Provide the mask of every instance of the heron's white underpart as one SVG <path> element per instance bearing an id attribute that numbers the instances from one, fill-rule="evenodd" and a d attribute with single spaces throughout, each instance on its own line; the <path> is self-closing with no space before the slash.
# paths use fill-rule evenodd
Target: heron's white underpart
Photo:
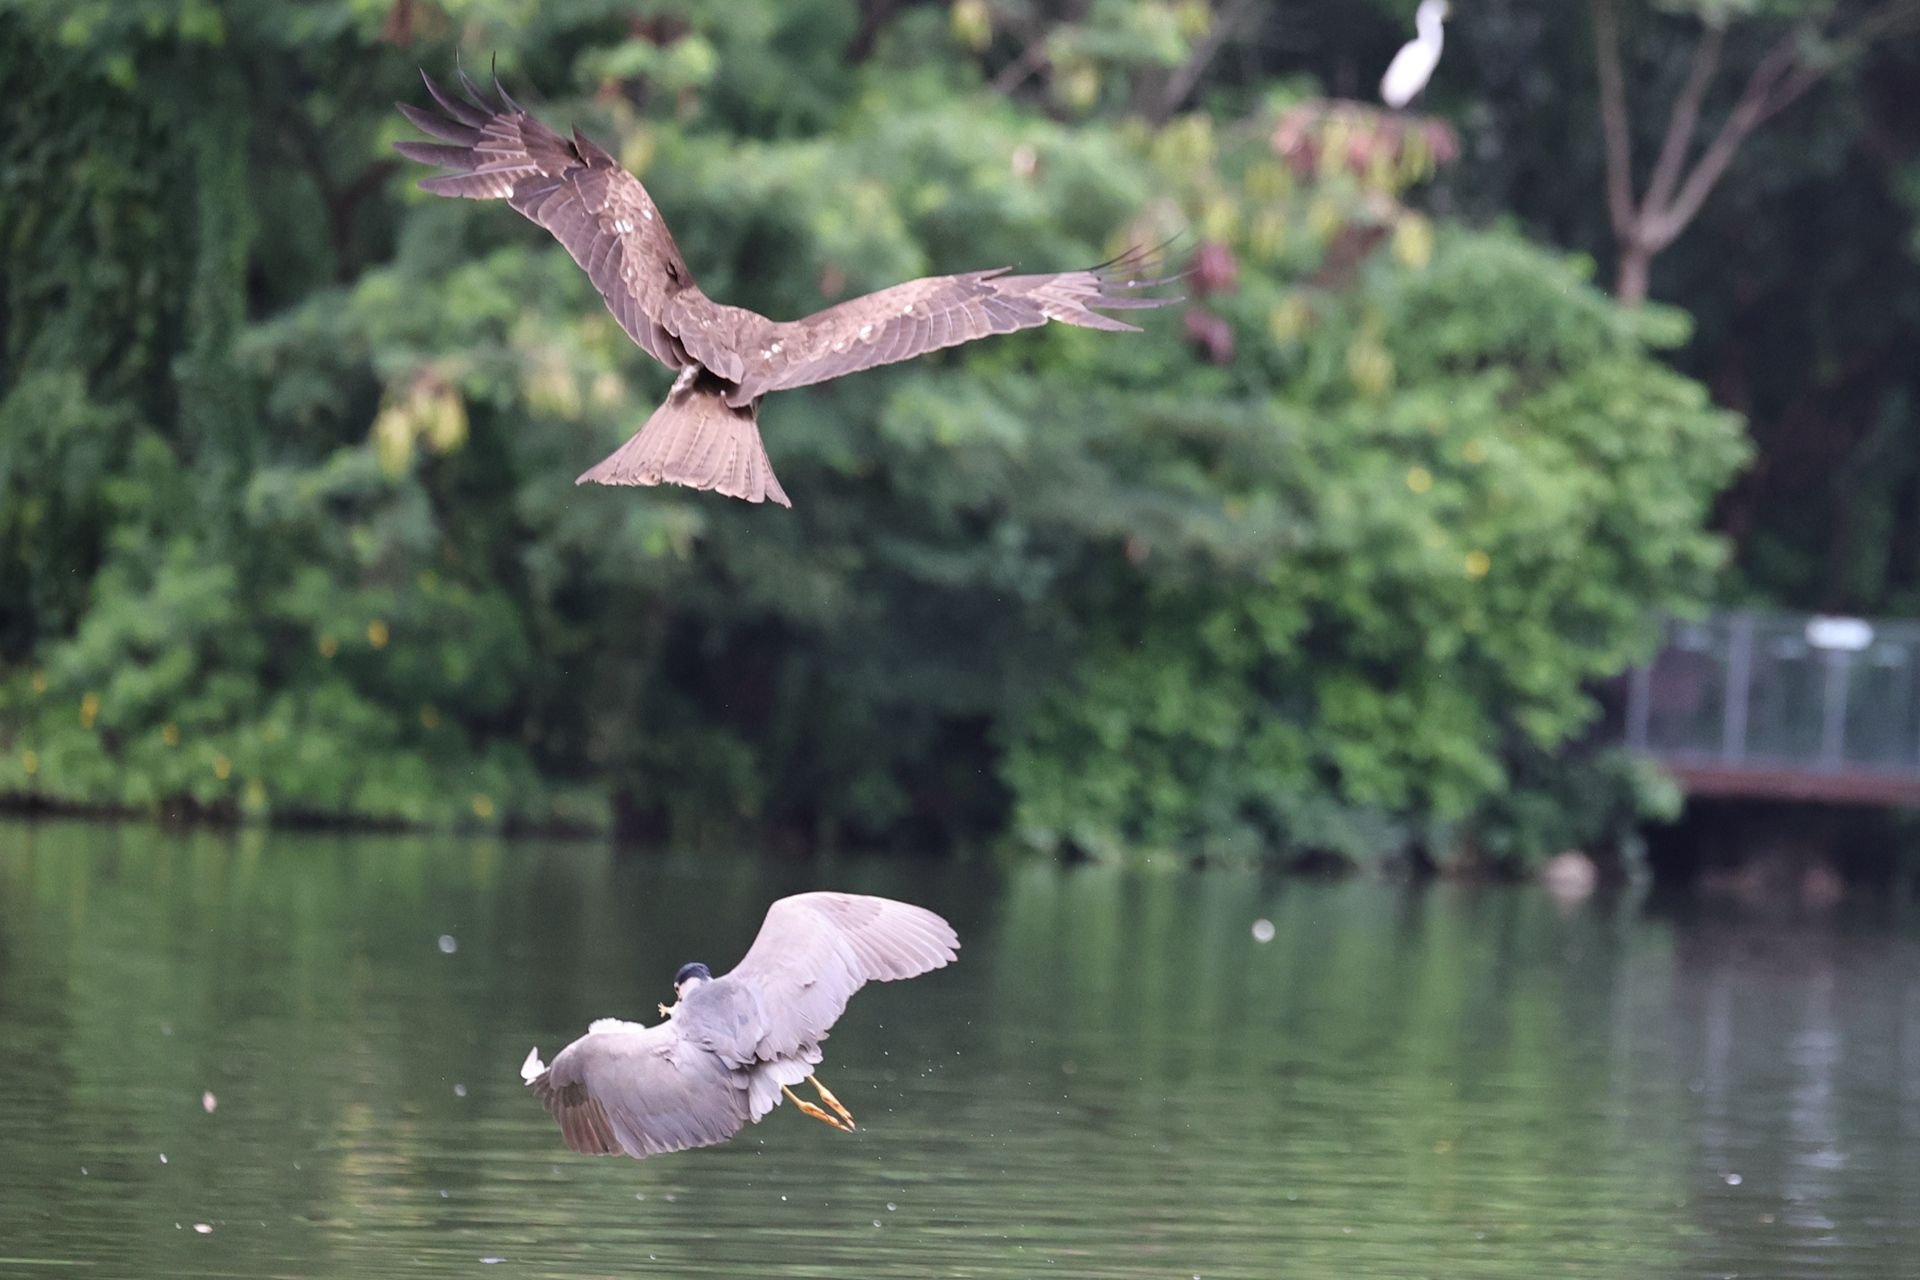
<path id="1" fill-rule="evenodd" d="M 1403 108 L 1425 88 L 1441 57 L 1444 40 L 1443 20 L 1450 14 L 1448 0 L 1423 0 L 1416 13 L 1416 38 L 1403 46 L 1391 62 L 1381 82 L 1380 91 L 1383 102 L 1397 110 Z"/>
<path id="2" fill-rule="evenodd" d="M 521 1068 L 520 1073 L 524 1083 L 530 1084 L 547 1070 L 546 1065 L 542 1062 L 537 1047 L 533 1047 L 529 1052 Z"/>
<path id="3" fill-rule="evenodd" d="M 647 1028 L 642 1024 L 615 1018 L 601 1018 L 589 1023 L 588 1034 L 615 1033 L 641 1031 Z"/>

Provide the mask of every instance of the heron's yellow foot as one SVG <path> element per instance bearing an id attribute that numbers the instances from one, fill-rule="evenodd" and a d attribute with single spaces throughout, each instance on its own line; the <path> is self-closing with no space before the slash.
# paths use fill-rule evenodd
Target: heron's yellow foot
<path id="1" fill-rule="evenodd" d="M 663 1003 L 657 1003 L 658 1014 L 663 1018 L 670 1018 L 672 1015 L 676 1006 L 669 1006 Z"/>
<path id="2" fill-rule="evenodd" d="M 782 1093 L 804 1114 L 844 1131 L 850 1131 L 854 1128 L 850 1121 L 845 1121 L 813 1104 L 800 1098 L 787 1086 L 782 1086 Z"/>
<path id="3" fill-rule="evenodd" d="M 853 1116 L 829 1089 L 813 1075 L 809 1075 L 808 1082 L 812 1084 L 820 1097 L 845 1123 L 846 1128 L 851 1131 L 855 1126 Z"/>

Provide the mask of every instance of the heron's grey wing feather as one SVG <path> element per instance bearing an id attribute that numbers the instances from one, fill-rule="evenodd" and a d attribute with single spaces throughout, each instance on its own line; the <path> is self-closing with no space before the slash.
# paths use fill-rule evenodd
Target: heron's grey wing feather
<path id="1" fill-rule="evenodd" d="M 839 304 L 801 320 L 768 326 L 765 344 L 745 352 L 746 366 L 736 398 L 743 402 L 771 391 L 803 386 L 991 335 L 1040 326 L 1051 320 L 1088 328 L 1129 331 L 1137 328 L 1100 312 L 1160 306 L 1175 299 L 1137 291 L 1162 281 L 1135 278 L 1142 259 L 1136 254 L 1101 269 L 1011 276 L 1004 269 L 916 279 Z"/>
<path id="2" fill-rule="evenodd" d="M 559 1124 L 569 1148 L 587 1154 L 627 1154 L 637 1158 L 723 1142 L 750 1119 L 749 1078 L 731 1070 L 711 1052 L 682 1038 L 673 1021 L 654 1027 L 593 1031 L 560 1051 L 549 1068 L 529 1082 Z"/>
<path id="3" fill-rule="evenodd" d="M 758 1037 L 733 1049 L 762 1061 L 773 1061 L 815 1050 L 856 991 L 867 982 L 906 979 L 946 965 L 956 957 L 959 942 L 953 928 L 938 915 L 923 908 L 885 898 L 818 891 L 786 898 L 773 903 L 752 946 L 737 966 L 714 986 L 733 981 L 750 990 L 759 1004 Z"/>
<path id="4" fill-rule="evenodd" d="M 783 1088 L 805 1080 L 823 1057 L 816 1042 L 803 1045 L 793 1052 L 765 1059 L 760 1056 L 768 1021 L 757 981 L 729 975 L 703 983 L 681 998 L 673 1020 L 683 1040 L 709 1050 L 746 1082 L 750 1120 L 757 1121 L 780 1102 Z"/>
<path id="5" fill-rule="evenodd" d="M 658 209 L 642 184 L 607 152 L 577 132 L 565 138 L 537 120 L 497 89 L 492 97 L 462 76 L 468 97 L 452 95 L 422 75 L 444 115 L 400 104 L 405 118 L 443 143 L 396 142 L 403 156 L 456 171 L 421 181 L 421 188 L 436 194 L 475 199 L 505 199 L 518 212 L 549 231 L 587 274 L 621 327 L 637 344 L 670 368 L 683 368 L 690 355 L 726 378 L 740 364 L 731 347 L 756 336 L 755 324 L 771 324 L 757 314 L 712 303 L 698 289 Z"/>

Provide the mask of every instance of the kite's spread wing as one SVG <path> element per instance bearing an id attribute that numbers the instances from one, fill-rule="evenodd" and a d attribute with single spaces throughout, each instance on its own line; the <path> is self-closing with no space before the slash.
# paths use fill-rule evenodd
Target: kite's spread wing
<path id="1" fill-rule="evenodd" d="M 422 73 L 428 89 L 444 115 L 398 103 L 406 119 L 443 142 L 400 141 L 395 148 L 409 158 L 456 171 L 420 182 L 426 191 L 452 197 L 507 200 L 514 209 L 552 233 L 588 275 L 625 333 L 657 359 L 678 371 L 693 358 L 727 379 L 736 380 L 743 367 L 734 349 L 753 340 L 769 322 L 754 313 L 713 303 L 693 285 L 692 277 L 657 208 L 642 184 L 601 148 L 575 131 L 571 138 L 561 136 L 528 114 L 496 84 L 491 98 L 462 72 L 465 98 L 448 93 Z"/>
<path id="2" fill-rule="evenodd" d="M 1175 299 L 1142 291 L 1165 280 L 1138 278 L 1146 255 L 1133 254 L 1094 270 L 1008 276 L 1004 269 L 917 279 L 839 304 L 796 322 L 770 324 L 763 347 L 745 352 L 747 369 L 734 399 L 744 401 L 771 391 L 804 386 L 995 334 L 1040 326 L 1051 320 L 1096 329 L 1131 331 L 1138 328 L 1101 312 L 1157 307 Z"/>
<path id="3" fill-rule="evenodd" d="M 769 391 L 799 387 L 980 338 L 1056 322 L 1097 329 L 1135 329 L 1105 312 L 1160 306 L 1177 299 L 1147 291 L 1168 280 L 1143 279 L 1150 255 L 1135 253 L 1091 270 L 1011 276 L 1004 269 L 914 280 L 837 305 L 799 321 L 777 324 L 752 311 L 713 302 L 698 289 L 654 202 L 638 179 L 576 130 L 566 138 L 533 118 L 495 82 L 490 95 L 462 72 L 460 95 L 447 92 L 422 73 L 439 113 L 399 103 L 405 118 L 440 141 L 396 142 L 401 155 L 452 171 L 420 182 L 429 193 L 462 198 L 501 199 L 552 234 L 582 267 L 625 332 L 657 360 L 688 375 L 695 364 L 707 371 L 693 381 L 682 380 L 640 434 L 580 479 L 619 484 L 682 483 L 753 501 L 787 502 L 762 447 L 754 415 L 758 400 Z"/>

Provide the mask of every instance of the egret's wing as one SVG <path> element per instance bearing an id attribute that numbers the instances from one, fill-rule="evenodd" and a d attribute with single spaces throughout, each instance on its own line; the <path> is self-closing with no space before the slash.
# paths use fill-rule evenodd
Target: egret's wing
<path id="1" fill-rule="evenodd" d="M 775 390 L 800 387 L 992 335 L 1040 326 L 1051 320 L 1088 328 L 1129 331 L 1138 327 L 1102 313 L 1156 307 L 1177 299 L 1139 291 L 1167 281 L 1142 278 L 1147 256 L 1136 252 L 1097 269 L 1011 276 L 1004 269 L 916 279 L 839 304 L 798 321 L 771 324 L 765 331 L 767 342 L 757 350 L 746 350 L 739 398 L 742 402 Z"/>
<path id="2" fill-rule="evenodd" d="M 519 213 L 548 230 L 586 272 L 616 320 L 633 341 L 667 366 L 680 369 L 688 355 L 732 379 L 745 368 L 733 349 L 737 342 L 750 345 L 768 321 L 748 311 L 712 304 L 693 284 L 691 274 L 650 195 L 636 177 L 583 135 L 562 136 L 535 119 L 495 84 L 491 96 L 461 73 L 465 97 L 449 93 L 422 74 L 441 115 L 399 103 L 407 120 L 443 142 L 399 141 L 394 147 L 408 158 L 454 171 L 419 183 L 428 192 L 451 197 L 506 200 Z"/>
<path id="3" fill-rule="evenodd" d="M 626 1154 L 637 1158 L 723 1142 L 749 1121 L 748 1080 L 732 1071 L 712 1052 L 683 1040 L 673 1022 L 648 1027 L 617 1023 L 618 1029 L 592 1031 L 559 1053 L 550 1067 L 527 1080 L 558 1122 L 569 1148 L 585 1154 Z"/>
<path id="4" fill-rule="evenodd" d="M 775 901 L 745 958 L 724 978 L 750 990 L 758 1003 L 760 1032 L 752 1053 L 761 1061 L 775 1061 L 817 1045 L 844 1010 L 851 995 L 867 982 L 906 979 L 943 966 L 957 957 L 958 939 L 950 924 L 931 911 L 887 898 L 818 891 Z"/>

